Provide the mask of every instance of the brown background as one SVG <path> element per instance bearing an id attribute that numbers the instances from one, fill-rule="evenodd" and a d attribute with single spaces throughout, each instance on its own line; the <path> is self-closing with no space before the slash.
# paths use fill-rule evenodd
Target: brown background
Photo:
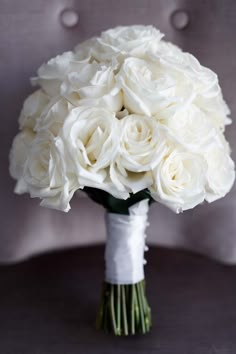
<path id="1" fill-rule="evenodd" d="M 66 214 L 38 207 L 38 200 L 32 200 L 27 196 L 17 196 L 13 194 L 14 181 L 10 179 L 8 171 L 8 155 L 12 140 L 17 131 L 17 118 L 24 99 L 32 90 L 29 83 L 29 77 L 34 76 L 39 65 L 44 61 L 55 55 L 71 48 L 81 41 L 91 36 L 99 34 L 102 30 L 119 25 L 144 24 L 152 24 L 165 33 L 167 38 L 196 56 L 202 64 L 210 67 L 218 73 L 225 97 L 231 108 L 233 120 L 236 112 L 236 47 L 235 43 L 236 29 L 236 2 L 232 0 L 185 1 L 163 0 L 89 0 L 83 1 L 61 0 L 0 0 L 0 84 L 1 88 L 0 103 L 1 110 L 0 153 L 1 178 L 0 189 L 1 200 L 0 205 L 1 228 L 0 241 L 0 261 L 5 262 L 20 259 L 33 253 L 53 248 L 100 242 L 104 239 L 105 234 L 102 208 L 94 204 L 86 198 L 74 198 L 71 211 Z M 148 230 L 148 242 L 164 245 L 190 248 L 228 262 L 236 263 L 236 223 L 235 219 L 236 207 L 236 191 L 235 187 L 227 197 L 210 205 L 201 206 L 177 216 L 163 206 L 156 204 L 151 208 L 150 215 L 151 226 Z M 61 23 L 60 14 L 65 8 L 71 8 L 79 13 L 79 24 L 72 28 L 67 28 Z M 171 20 L 174 10 L 184 10 L 189 17 L 189 25 L 181 30 L 176 29 Z M 233 150 L 233 158 L 236 159 L 236 123 L 226 130 Z"/>

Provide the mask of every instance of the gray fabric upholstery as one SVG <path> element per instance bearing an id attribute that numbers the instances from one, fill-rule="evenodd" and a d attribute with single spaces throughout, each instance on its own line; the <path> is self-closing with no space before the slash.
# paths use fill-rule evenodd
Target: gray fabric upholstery
<path id="1" fill-rule="evenodd" d="M 17 118 L 24 99 L 32 90 L 29 83 L 29 77 L 33 76 L 40 64 L 56 54 L 72 48 L 77 43 L 107 28 L 118 25 L 145 24 L 153 24 L 166 34 L 166 38 L 181 46 L 184 50 L 192 52 L 204 64 L 210 67 L 218 73 L 225 97 L 231 108 L 233 120 L 236 112 L 235 94 L 236 90 L 236 48 L 235 44 L 236 26 L 236 2 L 232 0 L 201 0 L 197 1 L 177 0 L 99 0 L 74 1 L 70 0 L 14 0 L 0 0 L 0 76 L 1 94 L 0 99 L 2 112 L 0 132 L 1 194 L 0 212 L 1 222 L 0 247 L 0 262 L 18 260 L 33 253 L 53 248 L 100 242 L 105 236 L 102 208 L 94 204 L 86 198 L 75 197 L 69 215 L 38 207 L 38 200 L 33 200 L 26 196 L 17 196 L 13 194 L 14 181 L 10 177 L 8 171 L 8 154 L 12 140 L 17 131 Z M 236 187 L 226 198 L 209 205 L 200 206 L 181 215 L 176 215 L 161 205 L 156 204 L 151 208 L 150 215 L 151 225 L 148 230 L 148 241 L 161 245 L 183 247 L 194 250 L 231 263 L 236 263 L 236 222 L 235 218 L 236 208 Z M 70 28 L 62 26 L 60 14 L 65 8 L 72 8 L 79 13 L 79 24 Z M 173 25 L 173 12 L 179 9 L 185 10 L 190 21 L 184 29 L 176 29 L 178 22 Z M 233 158 L 236 159 L 236 123 L 226 131 L 233 150 Z"/>

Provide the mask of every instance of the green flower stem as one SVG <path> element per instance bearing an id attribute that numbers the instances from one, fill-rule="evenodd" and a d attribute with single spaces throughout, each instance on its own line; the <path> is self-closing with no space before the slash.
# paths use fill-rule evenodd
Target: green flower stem
<path id="1" fill-rule="evenodd" d="M 151 325 L 151 311 L 146 298 L 145 291 L 145 284 L 144 280 L 137 283 L 128 285 L 104 283 L 100 305 L 97 317 L 96 325 L 98 329 L 102 329 L 107 332 L 111 332 L 117 336 L 124 335 L 132 335 L 140 333 L 143 334 L 147 333 L 150 329 Z"/>
<path id="2" fill-rule="evenodd" d="M 122 301 L 123 317 L 123 333 L 124 335 L 128 335 L 128 326 L 127 317 L 126 308 L 127 302 L 126 304 L 125 288 L 126 287 L 122 286 Z"/>
<path id="3" fill-rule="evenodd" d="M 131 333 L 132 335 L 135 334 L 135 288 L 133 285 L 131 288 Z"/>
<path id="4" fill-rule="evenodd" d="M 117 334 L 120 335 L 121 329 L 121 286 L 119 285 L 116 286 L 117 290 Z"/>
<path id="5" fill-rule="evenodd" d="M 117 332 L 117 328 L 115 316 L 114 301 L 114 285 L 112 284 L 111 283 L 110 299 L 109 297 L 110 303 L 111 317 L 113 330 L 115 335 L 119 334 Z"/>

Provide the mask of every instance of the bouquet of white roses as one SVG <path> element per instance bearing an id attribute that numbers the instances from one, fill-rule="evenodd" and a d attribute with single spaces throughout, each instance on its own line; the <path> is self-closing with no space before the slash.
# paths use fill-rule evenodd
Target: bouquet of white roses
<path id="1" fill-rule="evenodd" d="M 195 57 L 162 39 L 163 35 L 153 26 L 119 27 L 103 32 L 100 37 L 90 39 L 77 46 L 74 51 L 66 52 L 50 60 L 38 69 L 37 77 L 32 78 L 32 83 L 40 88 L 29 96 L 24 103 L 19 119 L 20 131 L 14 140 L 10 156 L 10 173 L 17 181 L 15 191 L 20 194 L 27 192 L 33 197 L 40 197 L 41 205 L 64 211 L 70 210 L 70 201 L 76 191 L 82 189 L 95 201 L 102 204 L 107 210 L 106 224 L 108 233 L 105 257 L 106 261 L 106 276 L 97 325 L 118 335 L 123 334 L 146 333 L 151 325 L 150 310 L 145 295 L 143 264 L 148 205 L 153 201 L 161 202 L 178 213 L 196 206 L 205 200 L 211 202 L 224 196 L 231 188 L 235 177 L 234 164 L 230 156 L 230 148 L 224 136 L 225 125 L 230 124 L 229 109 L 223 99 L 217 76 L 213 71 L 201 65 Z"/>

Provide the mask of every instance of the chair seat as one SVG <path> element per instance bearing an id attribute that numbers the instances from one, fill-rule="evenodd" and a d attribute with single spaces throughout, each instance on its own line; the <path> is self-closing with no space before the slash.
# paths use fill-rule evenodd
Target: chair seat
<path id="1" fill-rule="evenodd" d="M 101 354 L 132 354 L 208 354 L 212 353 L 236 354 L 236 268 L 222 265 L 206 258 L 183 251 L 162 249 L 152 246 L 146 257 L 148 262 L 146 268 L 147 295 L 152 308 L 153 322 L 152 332 L 147 335 L 125 338 L 112 336 L 96 330 L 94 324 L 104 273 L 104 246 L 93 246 L 41 255 L 15 265 L 0 266 L 0 281 L 1 285 L 0 298 L 0 332 L 1 354 Z"/>

